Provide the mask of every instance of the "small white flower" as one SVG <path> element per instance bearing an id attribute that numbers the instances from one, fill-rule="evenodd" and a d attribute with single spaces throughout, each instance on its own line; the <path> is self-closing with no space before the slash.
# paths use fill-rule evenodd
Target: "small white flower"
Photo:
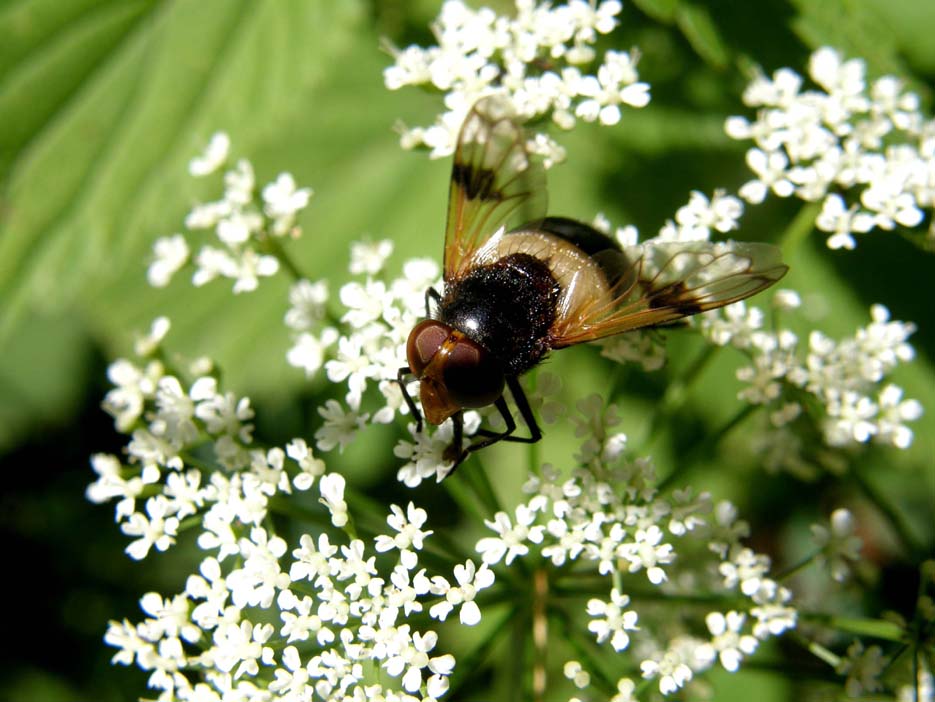
<path id="1" fill-rule="evenodd" d="M 246 159 L 239 159 L 234 167 L 225 172 L 224 177 L 225 188 L 223 201 L 226 205 L 229 212 L 237 211 L 252 202 L 255 183 L 255 174 L 251 162 Z"/>
<path id="2" fill-rule="evenodd" d="M 764 555 L 759 555 L 748 548 L 741 548 L 734 553 L 730 561 L 723 562 L 719 566 L 719 570 L 724 579 L 725 587 L 733 589 L 739 585 L 742 593 L 748 596 L 753 595 L 760 587 L 762 581 L 770 566 L 769 558 Z"/>
<path id="3" fill-rule="evenodd" d="M 387 259 L 393 251 L 393 241 L 384 239 L 376 242 L 356 242 L 351 245 L 351 258 L 349 270 L 352 274 L 360 274 L 375 275 L 381 271 Z"/>
<path id="4" fill-rule="evenodd" d="M 269 624 L 259 624 L 255 625 L 248 621 L 238 623 L 225 623 L 218 626 L 213 637 L 212 659 L 218 670 L 227 673 L 233 672 L 234 680 L 244 675 L 254 677 L 259 671 L 259 662 L 272 663 L 272 649 L 264 645 L 276 630 Z"/>
<path id="5" fill-rule="evenodd" d="M 296 339 L 294 344 L 288 351 L 286 357 L 289 365 L 305 370 L 306 377 L 311 377 L 324 365 L 326 350 L 338 340 L 339 336 L 338 331 L 331 327 L 327 327 L 317 336 L 308 332 L 302 332 Z"/>
<path id="6" fill-rule="evenodd" d="M 382 316 L 387 292 L 385 284 L 381 281 L 369 280 L 364 284 L 351 282 L 343 286 L 339 292 L 340 301 L 348 309 L 341 321 L 346 323 L 355 328 L 360 329 L 365 327 Z"/>
<path id="7" fill-rule="evenodd" d="M 312 487 L 316 478 L 324 474 L 326 467 L 324 461 L 314 456 L 313 451 L 302 438 L 295 438 L 286 445 L 286 454 L 292 459 L 298 463 L 301 472 L 293 478 L 293 485 L 300 490 L 307 490 Z"/>
<path id="8" fill-rule="evenodd" d="M 610 698 L 609 702 L 638 702 L 636 695 L 635 696 L 636 683 L 632 680 L 628 678 L 621 678 L 617 683 L 617 692 L 614 696 Z"/>
<path id="9" fill-rule="evenodd" d="M 743 657 L 751 655 L 756 649 L 758 645 L 758 639 L 752 635 L 740 633 L 745 622 L 745 615 L 735 611 L 729 611 L 726 615 L 719 612 L 710 612 L 705 619 L 706 624 L 712 636 L 711 645 L 713 649 L 717 654 L 723 667 L 730 672 L 736 672 Z"/>
<path id="10" fill-rule="evenodd" d="M 875 645 L 865 649 L 862 643 L 858 639 L 849 646 L 846 657 L 842 658 L 837 668 L 838 674 L 846 674 L 845 691 L 849 697 L 860 697 L 883 689 L 880 677 L 886 668 L 887 662 L 880 647 Z"/>
<path id="11" fill-rule="evenodd" d="M 329 578 L 336 573 L 336 562 L 331 559 L 338 551 L 338 547 L 332 545 L 327 534 L 319 534 L 317 544 L 309 534 L 304 534 L 299 538 L 300 548 L 292 551 L 292 555 L 295 560 L 291 566 L 289 574 L 291 581 L 297 581 L 305 579 L 320 587 L 329 582 Z"/>
<path id="12" fill-rule="evenodd" d="M 126 547 L 126 552 L 135 560 L 143 560 L 153 546 L 159 551 L 164 551 L 174 544 L 179 522 L 177 518 L 170 515 L 171 504 L 165 497 L 158 495 L 148 499 L 145 506 L 146 514 L 136 513 L 131 514 L 126 521 L 121 524 L 121 530 L 125 535 L 139 537 Z"/>
<path id="13" fill-rule="evenodd" d="M 795 628 L 797 621 L 797 611 L 787 603 L 791 600 L 791 592 L 770 579 L 761 579 L 758 584 L 758 588 L 749 596 L 758 605 L 750 610 L 750 614 L 757 620 L 753 627 L 753 633 L 758 639 L 765 640 L 769 635 L 778 636 L 787 630 Z"/>
<path id="14" fill-rule="evenodd" d="M 597 599 L 590 599 L 587 605 L 587 612 L 592 618 L 588 625 L 588 630 L 595 634 L 598 643 L 602 643 L 609 638 L 612 647 L 618 652 L 624 650 L 629 644 L 629 636 L 627 632 L 637 629 L 637 612 L 623 609 L 630 603 L 630 598 L 626 595 L 620 593 L 616 588 L 611 591 L 611 601 L 607 602 Z"/>
<path id="15" fill-rule="evenodd" d="M 261 255 L 250 249 L 243 251 L 239 260 L 235 260 L 235 268 L 231 277 L 236 279 L 232 290 L 235 294 L 254 291 L 259 286 L 259 278 L 273 276 L 279 271 L 279 261 L 276 257 L 269 255 Z"/>
<path id="16" fill-rule="evenodd" d="M 206 245 L 201 248 L 195 258 L 196 269 L 192 277 L 192 284 L 197 287 L 205 285 L 218 277 L 236 278 L 238 273 L 238 264 L 234 257 L 227 251 Z"/>
<path id="17" fill-rule="evenodd" d="M 459 619 L 465 626 L 473 626 L 480 622 L 481 612 L 475 600 L 478 591 L 491 586 L 495 580 L 493 572 L 485 562 L 477 569 L 472 561 L 468 560 L 465 564 L 455 565 L 454 574 L 457 585 L 453 587 L 444 577 L 436 576 L 431 579 L 433 594 L 445 596 L 444 600 L 432 606 L 429 611 L 431 617 L 444 621 L 454 608 L 459 608 Z"/>
<path id="18" fill-rule="evenodd" d="M 767 153 L 758 148 L 753 148 L 748 151 L 746 156 L 747 164 L 757 177 L 742 186 L 739 191 L 740 196 L 752 204 L 758 204 L 764 201 L 770 189 L 779 197 L 788 197 L 794 192 L 794 186 L 787 176 L 788 159 L 783 153 L 776 151 Z"/>
<path id="19" fill-rule="evenodd" d="M 574 684 L 577 689 L 586 689 L 590 684 L 590 675 L 582 666 L 580 662 L 574 660 L 570 660 L 565 663 L 563 667 L 563 675 Z"/>
<path id="20" fill-rule="evenodd" d="M 152 323 L 148 334 L 142 336 L 137 339 L 134 345 L 134 350 L 137 356 L 143 357 L 153 355 L 167 335 L 171 328 L 171 323 L 169 318 L 165 316 L 158 316 Z"/>
<path id="21" fill-rule="evenodd" d="M 667 543 L 660 543 L 664 535 L 661 529 L 655 524 L 645 529 L 638 529 L 634 535 L 634 541 L 621 544 L 620 549 L 620 556 L 629 562 L 628 572 L 633 573 L 645 569 L 649 580 L 652 584 L 659 585 L 667 579 L 665 571 L 659 566 L 671 563 L 674 559 L 674 553 L 672 545 Z"/>
<path id="22" fill-rule="evenodd" d="M 861 539 L 854 534 L 855 524 L 852 514 L 847 509 L 840 508 L 832 512 L 829 526 L 814 524 L 810 527 L 816 544 L 822 551 L 819 562 L 828 565 L 832 578 L 838 582 L 844 582 L 849 576 L 851 572 L 851 564 L 859 560 L 862 543 Z"/>
<path id="23" fill-rule="evenodd" d="M 710 201 L 703 193 L 693 190 L 688 204 L 682 207 L 676 212 L 675 219 L 679 226 L 690 231 L 697 231 L 697 234 L 680 236 L 682 240 L 709 239 L 711 229 L 724 233 L 737 228 L 739 219 L 743 213 L 743 206 L 741 201 L 735 197 L 726 194 L 720 191 L 716 191 Z"/>
<path id="24" fill-rule="evenodd" d="M 923 414 L 923 408 L 920 402 L 914 399 L 903 399 L 903 390 L 896 385 L 888 384 L 879 394 L 877 403 L 878 409 L 875 435 L 874 440 L 879 443 L 885 443 L 900 449 L 907 449 L 913 442 L 913 431 L 903 424 L 908 421 L 917 421 Z"/>
<path id="25" fill-rule="evenodd" d="M 648 679 L 659 679 L 659 690 L 665 695 L 675 692 L 684 686 L 693 676 L 692 670 L 677 651 L 669 650 L 651 659 L 647 659 L 641 662 L 640 667 L 643 678 Z"/>
<path id="26" fill-rule="evenodd" d="M 796 291 L 789 289 L 780 289 L 775 292 L 773 296 L 773 304 L 777 309 L 784 310 L 792 310 L 799 309 L 803 303 L 801 297 Z"/>
<path id="27" fill-rule="evenodd" d="M 180 234 L 158 238 L 153 246 L 153 259 L 146 271 L 149 284 L 155 287 L 164 287 L 168 285 L 173 275 L 189 260 L 190 250 L 184 236 Z"/>
<path id="28" fill-rule="evenodd" d="M 536 518 L 536 513 L 527 506 L 521 504 L 515 510 L 515 526 L 511 521 L 509 516 L 503 512 L 498 512 L 495 516 L 493 522 L 485 520 L 486 526 L 497 533 L 499 537 L 486 537 L 477 542 L 476 549 L 482 556 L 484 563 L 493 565 L 503 560 L 507 566 L 518 556 L 526 555 L 529 551 L 526 542 L 541 543 L 545 527 L 541 525 L 532 526 Z"/>
<path id="29" fill-rule="evenodd" d="M 290 307 L 285 316 L 285 322 L 288 327 L 296 331 L 307 331 L 324 318 L 325 314 L 325 304 L 328 299 L 328 287 L 325 280 L 313 282 L 303 278 L 291 287 L 289 293 L 289 301 Z"/>
<path id="30" fill-rule="evenodd" d="M 265 214 L 273 220 L 272 233 L 276 235 L 282 235 L 287 233 L 291 227 L 296 214 L 307 206 L 312 194 L 311 188 L 297 188 L 293 176 L 289 173 L 281 173 L 275 181 L 265 186 L 262 191 Z"/>
<path id="31" fill-rule="evenodd" d="M 367 413 L 361 414 L 349 408 L 347 412 L 337 400 L 329 399 L 324 406 L 318 408 L 318 412 L 324 420 L 324 424 L 315 434 L 317 448 L 321 451 L 329 451 L 338 446 L 342 450 L 348 446 L 356 434 L 365 424 L 369 416 Z"/>
<path id="32" fill-rule="evenodd" d="M 874 218 L 872 214 L 859 211 L 856 205 L 846 210 L 843 198 L 837 194 L 830 194 L 825 198 L 822 210 L 816 220 L 816 227 L 820 230 L 833 233 L 827 240 L 827 248 L 834 249 L 842 248 L 849 249 L 855 248 L 856 243 L 851 234 L 868 232 L 874 227 Z"/>
<path id="33" fill-rule="evenodd" d="M 203 154 L 192 159 L 189 163 L 189 171 L 192 176 L 199 177 L 211 174 L 220 168 L 227 159 L 230 147 L 230 138 L 225 132 L 216 132 L 212 136 Z"/>
<path id="34" fill-rule="evenodd" d="M 321 495 L 321 502 L 327 507 L 331 514 L 332 522 L 336 527 L 340 528 L 346 525 L 348 520 L 347 505 L 344 499 L 345 478 L 337 473 L 329 473 L 321 477 L 319 484 L 319 488 Z"/>
<path id="35" fill-rule="evenodd" d="M 391 505 L 391 514 L 387 519 L 387 523 L 398 533 L 394 536 L 378 535 L 375 540 L 375 547 L 378 552 L 385 552 L 395 548 L 400 551 L 400 560 L 403 566 L 410 570 L 417 566 L 417 556 L 415 552 L 422 549 L 425 538 L 433 533 L 431 530 L 422 532 L 421 527 L 427 520 L 427 513 L 410 502 L 407 507 L 406 515 L 398 505 Z"/>
<path id="36" fill-rule="evenodd" d="M 154 397 L 159 378 L 165 373 L 161 363 L 154 361 L 141 368 L 124 359 L 118 359 L 107 368 L 108 379 L 116 386 L 107 393 L 102 404 L 104 410 L 113 416 L 117 430 L 125 433 L 130 430 L 142 414 L 146 401 Z"/>

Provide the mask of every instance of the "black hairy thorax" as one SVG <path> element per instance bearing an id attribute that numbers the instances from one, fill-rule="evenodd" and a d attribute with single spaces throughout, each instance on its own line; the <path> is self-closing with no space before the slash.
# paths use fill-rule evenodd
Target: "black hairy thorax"
<path id="1" fill-rule="evenodd" d="M 447 286 L 439 311 L 440 321 L 445 322 L 488 350 L 502 365 L 506 375 L 520 375 L 540 361 L 549 349 L 548 341 L 550 328 L 555 318 L 560 289 L 547 264 L 534 256 L 523 253 L 514 253 L 489 264 L 476 267 L 461 279 Z"/>

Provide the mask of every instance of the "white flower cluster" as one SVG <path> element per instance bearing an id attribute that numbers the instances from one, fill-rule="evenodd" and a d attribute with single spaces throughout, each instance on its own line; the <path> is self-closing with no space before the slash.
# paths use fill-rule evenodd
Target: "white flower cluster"
<path id="1" fill-rule="evenodd" d="M 253 167 L 249 161 L 241 159 L 224 174 L 224 193 L 220 200 L 197 204 L 185 218 L 185 227 L 191 231 L 213 230 L 221 246 L 203 244 L 193 259 L 195 269 L 192 279 L 194 285 L 201 286 L 219 277 L 232 279 L 234 293 L 247 292 L 257 289 L 259 278 L 273 275 L 279 270 L 280 262 L 270 251 L 268 240 L 272 237 L 299 236 L 300 231 L 295 224 L 296 214 L 307 206 L 312 193 L 311 188 L 297 188 L 292 174 L 282 172 L 276 180 L 263 187 L 259 201 L 255 191 L 256 185 Z M 192 257 L 185 235 L 175 234 L 158 239 L 154 245 L 154 256 L 147 273 L 150 284 L 156 287 L 167 286 L 172 278 Z M 196 178 L 213 174 L 227 162 L 231 142 L 227 134 L 219 132 L 213 135 L 204 153 L 191 160 L 188 171 Z"/>
<path id="2" fill-rule="evenodd" d="M 688 488 L 665 496 L 656 491 L 653 466 L 648 459 L 625 460 L 626 437 L 612 430 L 618 421 L 614 406 L 606 407 L 596 395 L 579 403 L 578 435 L 584 438 L 577 458 L 581 466 L 566 476 L 548 465 L 523 488 L 530 497 L 510 514 L 501 511 L 486 525 L 495 535 L 480 539 L 476 547 L 486 564 L 509 564 L 518 559 L 547 560 L 559 568 L 575 562 L 575 578 L 591 570 L 612 580 L 607 599 L 594 598 L 587 602 L 588 628 L 597 642 L 622 652 L 636 642 L 643 678 L 657 680 L 660 691 L 667 695 L 683 687 L 693 676 L 719 661 L 729 672 L 737 669 L 742 658 L 753 653 L 759 642 L 797 625 L 790 591 L 767 576 L 771 561 L 741 545 L 749 529 L 729 503 L 719 503 L 713 510 L 708 494 L 694 495 Z M 709 611 L 699 608 L 698 615 L 711 637 L 695 638 L 689 629 L 673 632 L 671 617 L 655 623 L 651 605 L 641 614 L 637 595 L 627 595 L 628 586 L 638 593 L 643 580 L 675 600 L 700 589 L 713 593 L 739 593 L 746 603 L 745 610 Z M 585 687 L 589 678 L 575 661 L 565 671 L 578 687 Z M 618 682 L 621 697 L 634 686 L 624 678 Z M 680 608 L 680 621 L 689 622 L 690 605 Z M 683 594 L 683 583 L 691 583 Z"/>
<path id="3" fill-rule="evenodd" d="M 531 0 L 517 0 L 514 16 L 499 15 L 488 7 L 473 10 L 460 0 L 446 0 L 434 27 L 438 45 L 425 49 L 414 45 L 402 50 L 393 49 L 395 63 L 384 71 L 384 85 L 393 90 L 410 85 L 429 85 L 445 93 L 445 109 L 433 126 L 403 129 L 401 142 L 404 148 L 429 147 L 434 158 L 452 154 L 460 127 L 469 108 L 482 96 L 497 93 L 508 97 L 518 114 L 528 118 L 548 117 L 563 130 L 573 128 L 577 118 L 610 126 L 621 121 L 621 106 L 642 107 L 649 103 L 649 86 L 638 78 L 635 53 L 607 51 L 593 74 L 583 70 L 595 64 L 596 52 L 593 46 L 598 35 L 613 31 L 622 5 L 618 0 L 573 0 L 556 6 Z M 531 139 L 530 150 L 544 155 L 547 166 L 564 160 L 564 150 L 543 132 Z"/>
<path id="4" fill-rule="evenodd" d="M 470 558 L 453 566 L 453 578 L 428 573 L 419 557 L 433 531 L 424 529 L 428 514 L 411 503 L 404 509 L 391 504 L 386 533 L 375 534 L 369 543 L 354 534 L 343 475 L 325 472 L 325 466 L 303 439 L 294 439 L 283 448 L 262 449 L 253 445 L 250 401 L 221 391 L 214 376 L 202 374 L 187 382 L 153 359 L 141 367 L 124 359 L 112 364 L 110 375 L 116 386 L 104 400 L 120 431 L 130 434 L 126 462 L 113 455 L 98 454 L 91 459 L 98 479 L 87 488 L 88 499 L 99 503 L 116 500 L 116 515 L 122 531 L 133 539 L 126 550 L 134 560 L 171 547 L 186 530 L 205 556 L 180 593 L 168 597 L 149 592 L 140 601 L 146 617 L 142 622 L 112 622 L 104 640 L 118 649 L 113 661 L 150 671 L 149 686 L 160 691 L 158 699 L 206 702 L 217 700 L 365 700 L 379 697 L 406 702 L 429 702 L 445 694 L 455 658 L 437 652 L 437 633 L 418 629 L 406 620 L 421 611 L 442 622 L 454 612 L 466 627 L 481 621 L 476 595 L 495 583 L 488 564 L 477 566 Z M 293 545 L 269 530 L 269 519 L 282 499 L 289 499 L 317 520 L 345 530 L 344 544 L 333 543 L 327 532 L 303 533 Z M 322 512 L 301 495 L 318 482 Z M 378 569 L 376 554 L 395 554 L 394 564 Z M 167 320 L 154 325 L 161 339 L 169 329 Z M 144 346 L 155 355 L 158 340 L 150 338 Z M 398 690 L 388 684 L 386 675 L 398 680 Z"/>
<path id="5" fill-rule="evenodd" d="M 329 295 L 324 283 L 301 280 L 292 287 L 286 323 L 295 333 L 294 344 L 287 354 L 287 362 L 311 376 L 323 368 L 330 382 L 347 386 L 343 401 L 329 399 L 317 411 L 325 421 L 315 434 L 316 446 L 321 452 L 346 447 L 367 424 L 388 424 L 398 416 L 410 413 L 395 377 L 406 361 L 406 344 L 410 330 L 425 316 L 426 290 L 431 287 L 441 290 L 439 265 L 429 259 L 412 259 L 403 264 L 403 276 L 385 281 L 383 266 L 393 247 L 390 241 L 353 244 L 349 270 L 355 278 L 341 287 L 337 295 L 341 306 L 336 325 L 327 324 L 325 307 Z M 410 488 L 428 479 L 439 481 L 447 475 L 453 463 L 445 454 L 453 439 L 453 426 L 450 419 L 437 428 L 426 425 L 417 433 L 415 421 L 409 424 L 410 440 L 401 440 L 394 449 L 395 455 L 407 462 L 398 470 L 398 479 Z M 536 388 L 528 393 L 529 402 L 549 423 L 561 410 L 551 399 L 561 387 L 554 377 L 543 373 Z M 467 411 L 464 416 L 464 435 L 466 441 L 478 431 L 482 418 L 495 426 L 500 416 L 489 408 L 479 411 Z M 418 382 L 411 379 L 406 388 L 411 397 L 418 398 Z"/>
<path id="6" fill-rule="evenodd" d="M 855 233 L 863 234 L 875 228 L 916 227 L 935 206 L 935 121 L 921 114 L 919 96 L 906 90 L 901 79 L 888 75 L 867 83 L 865 62 L 860 59 L 845 60 L 831 47 L 817 49 L 810 58 L 809 75 L 819 89 L 803 89 L 803 78 L 788 67 L 777 70 L 771 78 L 761 73 L 749 84 L 744 95 L 745 104 L 758 110 L 755 121 L 737 115 L 726 120 L 726 131 L 731 138 L 755 142 L 747 153 L 747 162 L 756 177 L 741 188 L 739 194 L 751 203 L 761 203 L 770 191 L 783 198 L 793 195 L 807 201 L 823 201 L 815 226 L 828 234 L 827 247 L 852 249 L 856 246 Z"/>
<path id="7" fill-rule="evenodd" d="M 896 366 L 913 358 L 914 350 L 907 340 L 915 330 L 915 324 L 891 320 L 888 310 L 881 305 L 873 305 L 870 310 L 871 322 L 850 337 L 835 342 L 817 330 L 811 332 L 805 349 L 796 334 L 785 328 L 763 329 L 764 313 L 758 308 L 740 302 L 705 315 L 701 322 L 701 330 L 715 345 L 733 345 L 750 356 L 752 363 L 737 370 L 737 377 L 748 385 L 739 393 L 740 399 L 769 408 L 772 428 L 768 444 L 772 452 L 766 464 L 774 468 L 782 467 L 796 472 L 803 464 L 800 434 L 793 432 L 789 426 L 799 418 L 806 419 L 801 392 L 805 391 L 823 410 L 817 422 L 825 443 L 833 447 L 854 446 L 872 441 L 902 449 L 911 446 L 914 432 L 905 424 L 922 416 L 922 406 L 916 399 L 903 399 L 903 389 L 887 380 L 887 376 Z M 776 305 L 791 309 L 799 306 L 799 297 L 794 293 L 780 290 L 774 298 Z"/>
<path id="8" fill-rule="evenodd" d="M 345 448 L 357 433 L 369 423 L 388 424 L 399 414 L 410 412 L 395 377 L 406 361 L 406 344 L 409 333 L 425 313 L 426 289 L 441 286 L 439 266 L 430 259 L 415 259 L 404 263 L 402 276 L 389 282 L 382 279 L 383 265 L 393 248 L 390 241 L 353 244 L 349 270 L 356 278 L 342 286 L 338 294 L 342 309 L 337 326 L 327 325 L 324 305 L 329 297 L 324 283 L 301 280 L 292 287 L 286 323 L 295 333 L 294 344 L 287 354 L 287 362 L 311 376 L 323 368 L 330 382 L 347 386 L 343 403 L 332 398 L 318 409 L 325 423 L 315 434 L 317 448 L 322 451 Z M 438 428 L 425 427 L 422 433 L 416 433 L 414 421 L 409 428 L 413 441 L 401 441 L 394 452 L 408 461 L 399 471 L 399 480 L 412 488 L 427 478 L 442 479 L 451 467 L 451 461 L 442 456 L 452 441 L 452 423 L 448 421 Z M 468 411 L 465 424 L 465 436 L 472 436 L 479 426 L 480 414 Z M 406 388 L 411 397 L 418 397 L 418 383 L 412 380 Z"/>
<path id="9" fill-rule="evenodd" d="M 850 577 L 853 565 L 859 561 L 863 541 L 856 534 L 856 523 L 851 511 L 840 507 L 832 512 L 828 525 L 814 523 L 811 527 L 814 540 L 820 550 L 818 557 L 819 564 L 825 566 L 834 580 L 842 584 Z"/>
<path id="10" fill-rule="evenodd" d="M 865 648 L 861 641 L 856 640 L 848 647 L 847 654 L 841 661 L 836 671 L 840 674 L 846 675 L 845 691 L 849 697 L 857 698 L 883 689 L 880 679 L 887 665 L 887 660 L 880 646 L 875 645 Z"/>

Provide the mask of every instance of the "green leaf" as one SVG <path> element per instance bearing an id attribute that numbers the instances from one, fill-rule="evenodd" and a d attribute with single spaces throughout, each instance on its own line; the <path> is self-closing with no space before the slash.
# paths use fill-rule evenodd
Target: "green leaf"
<path id="1" fill-rule="evenodd" d="M 385 236 L 389 225 L 411 232 L 428 233 L 427 221 L 443 222 L 445 175 L 440 176 L 436 210 L 423 204 L 428 182 L 411 187 L 408 175 L 415 168 L 434 183 L 442 166 L 400 151 L 391 125 L 415 109 L 382 88 L 381 71 L 388 61 L 358 2 L 292 0 L 274 3 L 211 1 L 108 3 L 57 0 L 45 3 L 15 3 L 0 14 L 0 32 L 12 38 L 0 54 L 4 69 L 0 105 L 4 106 L 3 155 L 6 166 L 0 224 L 0 351 L 4 358 L 4 378 L 13 380 L 18 392 L 0 393 L 0 415 L 28 417 L 56 416 L 74 390 L 63 377 L 56 393 L 48 391 L 49 369 L 37 363 L 39 347 L 77 356 L 77 338 L 90 335 L 112 355 L 125 350 L 133 332 L 145 330 L 154 316 L 167 313 L 173 320 L 172 340 L 185 354 L 213 354 L 239 368 L 228 380 L 271 390 L 305 382 L 301 375 L 269 361 L 281 358 L 288 342 L 280 317 L 286 284 L 278 281 L 256 294 L 231 299 L 229 286 L 220 282 L 195 294 L 189 282 L 180 280 L 167 291 L 155 291 L 145 284 L 145 263 L 156 237 L 178 231 L 192 203 L 221 193 L 187 177 L 187 162 L 218 128 L 230 132 L 236 153 L 254 161 L 261 184 L 287 169 L 317 193 L 303 221 L 308 237 L 295 248 L 311 276 L 344 268 L 348 241 L 366 234 Z M 82 334 L 55 322 L 64 317 L 82 326 Z"/>
<path id="2" fill-rule="evenodd" d="M 633 0 L 633 4 L 637 6 L 642 12 L 659 21 L 667 23 L 671 22 L 674 18 L 676 11 L 680 4 L 679 0 Z"/>
<path id="3" fill-rule="evenodd" d="M 882 620 L 865 618 L 829 617 L 827 624 L 836 629 L 859 636 L 867 636 L 899 643 L 906 639 L 906 633 L 902 627 L 893 622 Z"/>
<path id="4" fill-rule="evenodd" d="M 931 29 L 935 24 L 935 3 L 915 0 L 866 0 L 884 27 L 893 35 L 898 44 L 901 54 L 919 70 L 923 70 L 931 74 L 935 73 L 935 43 L 931 39 Z"/>
<path id="5" fill-rule="evenodd" d="M 726 68 L 730 60 L 730 51 L 723 38 L 708 8 L 687 2 L 681 2 L 676 9 L 675 19 L 678 26 L 697 53 L 707 62 L 716 68 L 721 69 Z"/>
<path id="6" fill-rule="evenodd" d="M 815 49 L 822 46 L 831 46 L 843 52 L 845 58 L 860 58 L 866 61 L 870 75 L 894 74 L 906 77 L 914 90 L 930 93 L 930 89 L 922 83 L 914 80 L 903 59 L 904 49 L 897 34 L 892 31 L 877 9 L 879 3 L 869 0 L 826 0 L 822 2 L 813 2 L 809 0 L 791 0 L 799 12 L 792 24 L 793 29 L 810 48 Z M 920 25 L 917 31 L 925 33 L 925 44 L 930 45 L 930 33 L 925 25 Z M 799 67 L 798 72 L 803 72 L 805 67 Z M 917 34 L 916 42 L 921 41 Z"/>

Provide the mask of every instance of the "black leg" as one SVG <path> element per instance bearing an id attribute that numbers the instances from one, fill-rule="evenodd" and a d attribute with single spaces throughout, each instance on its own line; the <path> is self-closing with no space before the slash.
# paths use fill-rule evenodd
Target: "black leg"
<path id="1" fill-rule="evenodd" d="M 528 443 L 537 443 L 542 437 L 542 433 L 537 423 L 533 412 L 530 406 L 527 398 L 518 380 L 516 377 L 507 377 L 507 384 L 510 390 L 519 411 L 530 432 L 530 437 L 505 437 L 506 440 Z"/>
<path id="2" fill-rule="evenodd" d="M 480 429 L 476 434 L 486 437 L 463 448 L 463 417 L 460 411 L 453 416 L 454 432 L 452 444 L 446 449 L 444 457 L 455 462 L 445 478 L 451 475 L 455 470 L 470 454 L 500 441 L 510 441 L 524 443 L 536 443 L 542 438 L 542 434 L 523 390 L 516 378 L 508 377 L 507 383 L 519 411 L 530 432 L 530 437 L 514 436 L 517 425 L 503 396 L 499 397 L 494 404 L 506 423 L 506 429 L 501 433 Z"/>
<path id="3" fill-rule="evenodd" d="M 422 416 L 414 400 L 409 394 L 404 381 L 405 376 L 411 374 L 411 369 L 407 366 L 399 369 L 397 375 L 396 381 L 400 388 L 405 401 L 417 423 L 417 432 L 421 432 L 423 424 Z"/>
<path id="4" fill-rule="evenodd" d="M 463 412 L 458 410 L 451 418 L 453 425 L 453 432 L 452 443 L 445 450 L 442 457 L 448 460 L 453 461 L 454 465 L 444 477 L 448 477 L 464 460 L 467 456 L 467 452 L 463 448 Z"/>
<path id="5" fill-rule="evenodd" d="M 441 302 L 441 296 L 433 287 L 429 287 L 426 291 L 425 296 L 425 315 L 427 319 L 431 319 L 432 317 L 430 306 L 430 300 L 434 300 L 437 307 Z"/>
<path id="6" fill-rule="evenodd" d="M 515 439 L 512 435 L 516 428 L 516 423 L 509 409 L 502 394 L 494 403 L 507 425 L 505 431 L 498 433 L 485 430 L 478 431 L 478 434 L 487 437 L 473 443 L 465 449 L 465 453 L 473 452 L 481 449 L 503 440 Z"/>
<path id="7" fill-rule="evenodd" d="M 501 440 L 524 443 L 535 443 L 542 439 L 542 434 L 531 408 L 519 382 L 515 377 L 508 377 L 507 382 L 519 412 L 530 432 L 530 437 L 514 436 L 516 424 L 502 396 L 495 405 L 507 423 L 507 431 L 498 433 L 488 430 L 479 430 L 477 434 L 494 439 L 485 445 Z"/>

